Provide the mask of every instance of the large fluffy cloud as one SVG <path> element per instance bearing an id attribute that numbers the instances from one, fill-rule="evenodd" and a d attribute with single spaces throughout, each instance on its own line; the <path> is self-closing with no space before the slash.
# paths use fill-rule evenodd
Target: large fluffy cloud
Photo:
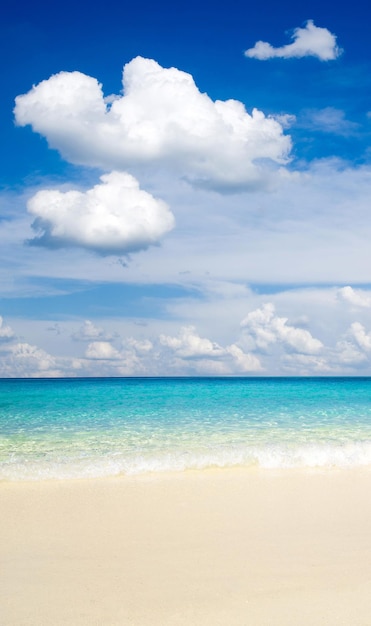
<path id="1" fill-rule="evenodd" d="M 102 182 L 85 192 L 74 190 L 63 192 L 53 189 L 39 191 L 28 201 L 28 211 L 36 218 L 32 226 L 39 233 L 32 243 L 53 247 L 58 246 L 77 246 L 103 254 L 123 254 L 143 249 L 156 243 L 174 224 L 174 218 L 167 205 L 139 188 L 139 184 L 134 177 L 126 173 L 113 172 L 101 177 Z"/>
<path id="2" fill-rule="evenodd" d="M 267 42 L 262 41 L 258 41 L 254 47 L 244 51 L 247 57 L 263 60 L 274 58 L 300 58 L 310 56 L 316 57 L 322 61 L 334 60 L 339 56 L 341 52 L 336 43 L 336 36 L 327 29 L 315 26 L 312 20 L 308 20 L 304 28 L 295 28 L 292 35 L 293 43 L 276 48 Z"/>
<path id="3" fill-rule="evenodd" d="M 126 170 L 142 164 L 165 164 L 195 183 L 225 190 L 255 187 L 265 181 L 271 167 L 284 164 L 291 148 L 291 139 L 283 134 L 283 128 L 279 122 L 255 109 L 249 114 L 242 103 L 236 100 L 212 101 L 206 94 L 199 91 L 191 75 L 175 68 L 163 68 L 153 60 L 136 57 L 123 68 L 123 95 L 104 98 L 101 86 L 96 79 L 78 72 L 61 72 L 33 87 L 31 91 L 16 98 L 15 117 L 19 125 L 31 125 L 34 130 L 47 138 L 50 146 L 57 149 L 68 161 L 108 169 Z"/>

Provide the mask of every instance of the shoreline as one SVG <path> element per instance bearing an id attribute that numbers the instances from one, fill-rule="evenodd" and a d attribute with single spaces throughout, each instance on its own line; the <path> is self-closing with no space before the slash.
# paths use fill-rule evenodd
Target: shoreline
<path id="1" fill-rule="evenodd" d="M 111 478 L 0 483 L 1 512 L 0 577 L 0 602 L 3 626 L 97 625 L 104 626 L 226 626 L 311 626 L 315 624 L 369 626 L 371 611 L 371 505 L 369 498 L 371 479 L 369 468 L 343 470 L 267 470 L 233 468 Z"/>

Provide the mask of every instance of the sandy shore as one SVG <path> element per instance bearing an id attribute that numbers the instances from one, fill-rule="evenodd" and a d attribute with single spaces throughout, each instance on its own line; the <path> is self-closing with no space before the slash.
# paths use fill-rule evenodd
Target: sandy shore
<path id="1" fill-rule="evenodd" d="M 0 626 L 81 626 L 178 626 L 335 626 L 371 626 L 371 471 L 343 471 L 304 473 L 225 470 L 187 473 L 143 478 L 0 484 L 0 534 Z"/>

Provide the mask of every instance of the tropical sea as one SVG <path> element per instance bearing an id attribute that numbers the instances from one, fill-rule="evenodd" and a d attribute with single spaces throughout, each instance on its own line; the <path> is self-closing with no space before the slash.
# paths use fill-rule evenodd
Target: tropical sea
<path id="1" fill-rule="evenodd" d="M 371 465 L 371 378 L 156 378 L 0 379 L 0 480 L 36 480 L 97 477 L 195 469 L 243 467 L 258 467 L 268 471 L 277 468 L 347 468 Z"/>

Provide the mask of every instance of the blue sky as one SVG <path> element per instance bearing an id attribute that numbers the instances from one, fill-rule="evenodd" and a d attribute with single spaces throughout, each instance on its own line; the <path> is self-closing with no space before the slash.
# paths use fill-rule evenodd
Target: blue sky
<path id="1" fill-rule="evenodd" d="M 193 375 L 371 375 L 370 209 L 371 55 L 368 39 L 369 9 L 365 2 L 352 3 L 351 11 L 331 3 L 267 3 L 257 6 L 238 1 L 219 6 L 210 2 L 121 4 L 108 2 L 103 6 L 39 2 L 6 7 L 1 27 L 3 89 L 1 103 L 0 282 L 0 376 Z"/>

